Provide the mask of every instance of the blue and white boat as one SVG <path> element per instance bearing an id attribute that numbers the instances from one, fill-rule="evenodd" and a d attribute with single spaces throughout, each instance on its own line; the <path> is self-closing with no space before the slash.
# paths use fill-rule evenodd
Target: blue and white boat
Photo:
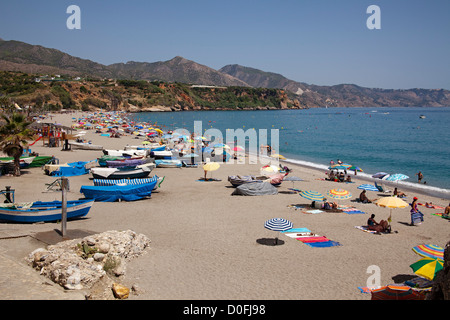
<path id="1" fill-rule="evenodd" d="M 102 186 L 121 185 L 134 185 L 150 183 L 156 181 L 157 183 L 154 188 L 155 189 L 159 188 L 165 177 L 161 178 L 155 175 L 154 177 L 148 178 L 138 179 L 140 178 L 132 179 L 93 179 L 94 185 L 95 186 Z"/>
<path id="2" fill-rule="evenodd" d="M 157 180 L 150 183 L 132 185 L 130 184 L 119 185 L 101 186 L 82 186 L 79 193 L 83 193 L 86 199 L 93 199 L 100 202 L 113 202 L 118 200 L 133 201 L 142 199 L 148 197 L 150 197 L 152 192 L 156 185 Z"/>
<path id="3" fill-rule="evenodd" d="M 158 159 L 160 160 L 155 160 L 156 167 L 165 168 L 178 168 L 182 167 L 182 163 L 181 160 L 175 159 Z"/>
<path id="4" fill-rule="evenodd" d="M 45 222 L 56 221 L 62 219 L 62 201 L 45 202 L 37 201 L 35 202 L 26 203 L 18 204 L 20 203 L 1 204 L 0 209 L 0 220 L 4 220 L 14 222 L 28 223 Z M 73 219 L 82 217 L 87 215 L 94 202 L 93 200 L 75 200 L 71 201 L 67 201 L 67 219 Z"/>

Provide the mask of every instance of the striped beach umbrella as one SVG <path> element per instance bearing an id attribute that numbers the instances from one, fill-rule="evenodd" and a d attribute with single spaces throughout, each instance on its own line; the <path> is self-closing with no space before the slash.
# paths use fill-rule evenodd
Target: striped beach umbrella
<path id="1" fill-rule="evenodd" d="M 343 200 L 348 199 L 352 197 L 352 195 L 349 191 L 342 189 L 332 189 L 327 192 L 327 194 L 328 196 L 334 199 Z"/>
<path id="2" fill-rule="evenodd" d="M 360 167 L 356 166 L 352 165 L 354 166 L 349 167 L 348 170 L 356 171 L 360 172 L 364 172 L 363 171 Z"/>
<path id="3" fill-rule="evenodd" d="M 411 249 L 414 251 L 414 252 L 423 257 L 428 258 L 434 258 L 443 260 L 444 258 L 444 248 L 436 245 L 422 244 L 424 245 L 419 245 Z"/>
<path id="4" fill-rule="evenodd" d="M 357 189 L 360 189 L 370 191 L 379 191 L 378 188 L 377 189 L 374 185 L 368 184 L 363 184 L 357 187 Z"/>
<path id="5" fill-rule="evenodd" d="M 264 225 L 265 227 L 266 228 L 273 231 L 285 231 L 291 229 L 293 226 L 292 222 L 291 222 L 288 220 L 281 218 L 273 218 L 271 219 L 266 221 Z"/>
<path id="6" fill-rule="evenodd" d="M 323 201 L 324 197 L 324 195 L 318 192 L 314 191 L 303 190 L 298 194 L 301 196 L 309 200 L 314 201 Z"/>
<path id="7" fill-rule="evenodd" d="M 329 166 L 329 168 L 327 169 L 329 169 L 346 170 L 352 166 L 349 164 L 334 164 L 336 165 Z"/>
<path id="8" fill-rule="evenodd" d="M 423 292 L 418 291 L 408 286 L 387 285 L 371 291 L 372 296 L 371 300 L 424 300 L 425 296 Z"/>
<path id="9" fill-rule="evenodd" d="M 424 258 L 420 260 L 410 265 L 410 266 L 414 272 L 416 274 L 431 281 L 433 280 L 435 276 L 439 271 L 443 269 L 443 260 L 439 259 L 429 258 Z"/>
<path id="10" fill-rule="evenodd" d="M 293 225 L 292 222 L 282 218 L 273 218 L 271 219 L 266 221 L 264 225 L 267 229 L 274 231 L 280 232 L 292 229 Z M 275 240 L 275 245 L 279 244 L 278 243 L 278 234 Z"/>

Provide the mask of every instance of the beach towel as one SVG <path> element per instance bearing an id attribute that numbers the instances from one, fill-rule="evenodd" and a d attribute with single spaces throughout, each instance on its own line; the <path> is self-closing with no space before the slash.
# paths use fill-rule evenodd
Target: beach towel
<path id="1" fill-rule="evenodd" d="M 367 226 L 356 226 L 354 227 L 365 232 L 371 233 L 375 233 L 377 232 L 373 230 L 369 230 Z"/>
<path id="2" fill-rule="evenodd" d="M 377 289 L 381 288 L 380 286 L 370 287 L 364 287 L 360 286 L 362 287 L 357 287 L 360 291 L 362 293 L 370 294 L 372 291 Z"/>
<path id="3" fill-rule="evenodd" d="M 284 235 L 288 236 L 288 237 L 296 239 L 297 238 L 311 234 L 309 232 L 307 233 L 284 233 Z"/>
<path id="4" fill-rule="evenodd" d="M 354 208 L 349 208 L 347 209 L 342 209 L 342 211 L 348 214 L 365 214 L 367 213 Z"/>
<path id="5" fill-rule="evenodd" d="M 280 232 L 284 233 L 310 233 L 311 231 L 307 228 L 293 228 L 283 231 Z"/>
<path id="6" fill-rule="evenodd" d="M 450 219 L 450 216 L 444 216 L 444 213 L 433 213 L 430 215 L 438 216 L 444 219 Z"/>
<path id="7" fill-rule="evenodd" d="M 288 205 L 287 207 L 291 208 L 295 208 L 295 210 L 299 209 L 303 209 L 306 207 L 302 205 Z"/>
<path id="8" fill-rule="evenodd" d="M 418 203 L 418 205 L 433 209 L 437 209 L 439 210 L 444 209 L 444 207 L 436 205 L 428 204 L 428 205 L 420 203 Z"/>
<path id="9" fill-rule="evenodd" d="M 329 239 L 323 236 L 319 236 L 315 237 L 300 237 L 295 239 L 298 240 L 304 243 L 319 242 L 323 242 L 330 241 Z"/>
<path id="10" fill-rule="evenodd" d="M 320 210 L 316 209 L 318 210 L 309 210 L 303 212 L 306 214 L 316 214 L 324 212 L 325 211 Z"/>
<path id="11" fill-rule="evenodd" d="M 304 243 L 311 247 L 317 248 L 332 247 L 336 246 L 340 246 L 342 245 L 338 242 L 329 240 L 330 241 L 320 242 L 310 242 Z"/>

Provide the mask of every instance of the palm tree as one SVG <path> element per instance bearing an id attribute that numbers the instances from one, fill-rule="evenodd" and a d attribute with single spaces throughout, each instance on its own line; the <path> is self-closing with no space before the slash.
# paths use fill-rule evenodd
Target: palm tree
<path id="1" fill-rule="evenodd" d="M 32 140 L 34 132 L 33 130 L 27 127 L 32 123 L 27 121 L 24 114 L 18 113 L 13 112 L 11 116 L 8 116 L 2 113 L 1 117 L 5 122 L 0 128 L 0 150 L 4 152 L 7 155 L 14 158 L 14 176 L 20 176 L 20 158 L 23 152 L 24 148 L 23 146 L 27 146 L 28 144 L 27 140 Z"/>

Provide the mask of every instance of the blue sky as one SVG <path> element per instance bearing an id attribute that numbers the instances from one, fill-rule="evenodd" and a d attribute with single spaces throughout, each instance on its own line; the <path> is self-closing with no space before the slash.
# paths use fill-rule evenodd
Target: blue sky
<path id="1" fill-rule="evenodd" d="M 120 1 L 80 0 L 53 0 L 35 1 L 13 0 L 0 3 L 0 37 L 6 40 L 16 40 L 58 49 L 72 55 L 105 64 L 132 61 L 156 62 L 168 60 L 178 55 L 218 70 L 228 64 L 238 64 L 281 74 L 293 80 L 320 85 L 334 85 L 342 83 L 352 83 L 366 87 L 401 89 L 416 88 L 441 88 L 450 89 L 450 0 L 276 0 L 229 0 L 225 1 L 207 0 L 140 0 Z M 66 28 L 67 7 L 73 4 L 81 8 L 81 30 L 70 30 Z M 381 10 L 381 30 L 369 30 L 365 24 L 370 15 L 365 12 L 369 5 L 378 5 Z"/>

